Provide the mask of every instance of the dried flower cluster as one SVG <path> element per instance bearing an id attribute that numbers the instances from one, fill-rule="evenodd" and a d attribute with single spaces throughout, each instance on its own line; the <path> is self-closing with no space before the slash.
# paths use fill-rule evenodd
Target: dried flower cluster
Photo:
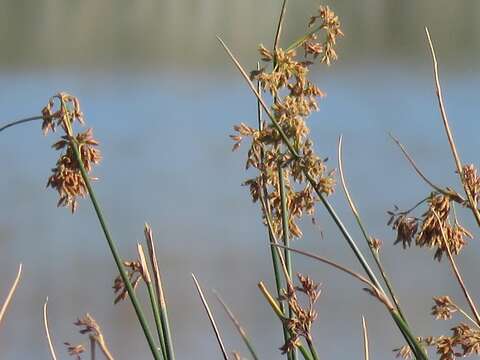
<path id="1" fill-rule="evenodd" d="M 76 360 L 81 360 L 81 356 L 80 355 L 85 352 L 85 348 L 83 344 L 74 345 L 68 342 L 64 342 L 64 344 L 67 348 L 67 351 L 70 356 L 75 357 Z"/>
<path id="2" fill-rule="evenodd" d="M 327 171 L 325 160 L 316 155 L 313 149 L 313 143 L 309 137 L 309 130 L 305 119 L 314 111 L 318 110 L 317 99 L 325 94 L 308 79 L 309 67 L 314 63 L 306 58 L 311 54 L 314 60 L 318 55 L 322 55 L 321 62 L 329 64 L 337 58 L 334 48 L 338 36 L 342 35 L 338 19 L 328 7 L 321 7 L 319 16 L 312 18 L 311 25 L 321 18 L 322 23 L 320 29 L 326 31 L 325 43 L 318 43 L 314 34 L 308 36 L 296 47 L 304 45 L 306 55 L 300 59 L 295 48 L 286 50 L 281 48 L 269 50 L 260 44 L 259 50 L 262 60 L 272 64 L 270 72 L 265 67 L 251 72 L 251 79 L 257 80 L 262 91 L 270 94 L 274 100 L 270 110 L 278 125 L 271 123 L 260 123 L 259 130 L 242 123 L 234 127 L 236 134 L 230 136 L 235 142 L 233 149 L 237 149 L 244 138 L 249 138 L 251 143 L 245 168 L 255 168 L 260 175 L 245 181 L 244 185 L 249 186 L 253 201 L 264 200 L 270 204 L 269 214 L 275 235 L 282 236 L 281 218 L 282 220 L 279 172 L 280 168 L 283 173 L 288 214 L 288 226 L 291 236 L 298 237 L 303 235 L 296 221 L 304 214 L 313 214 L 316 200 L 315 190 L 310 183 L 306 182 L 306 173 L 315 180 L 317 190 L 327 196 L 333 192 L 335 183 L 333 171 Z M 294 156 L 288 150 L 281 135 L 282 131 L 299 156 Z"/>
<path id="3" fill-rule="evenodd" d="M 90 340 L 92 352 L 94 352 L 95 345 L 98 345 L 107 359 L 109 360 L 113 360 L 113 357 L 110 352 L 107 346 L 103 335 L 100 327 L 95 319 L 91 315 L 87 313 L 84 317 L 78 319 L 74 323 L 74 325 L 81 327 L 80 334 L 88 334 Z M 81 360 L 80 354 L 84 353 L 85 349 L 83 345 L 73 345 L 68 342 L 63 343 L 66 345 L 70 356 L 75 356 L 77 360 Z"/>
<path id="4" fill-rule="evenodd" d="M 135 290 L 140 282 L 144 277 L 144 273 L 142 265 L 138 259 L 134 261 L 124 261 L 123 264 L 127 269 L 127 273 L 131 284 L 133 289 Z M 112 288 L 114 289 L 114 294 L 117 295 L 113 303 L 116 304 L 120 301 L 126 299 L 128 293 L 124 282 L 123 282 L 122 278 L 119 274 L 114 280 L 114 284 Z"/>
<path id="5" fill-rule="evenodd" d="M 468 165 L 463 165 L 463 177 L 467 188 L 472 196 L 475 205 L 478 206 L 478 202 L 480 194 L 480 178 L 477 174 L 477 170 L 473 164 Z"/>
<path id="6" fill-rule="evenodd" d="M 317 311 L 313 307 L 321 294 L 321 290 L 319 290 L 319 285 L 313 282 L 313 280 L 308 277 L 301 274 L 296 274 L 301 286 L 288 286 L 280 298 L 281 301 L 287 301 L 288 305 L 292 312 L 292 316 L 284 320 L 287 328 L 290 331 L 291 335 L 287 342 L 281 347 L 282 353 L 286 353 L 297 347 L 300 343 L 300 338 L 304 338 L 307 342 L 311 343 L 312 339 L 311 330 L 312 325 L 318 315 Z M 299 293 L 303 294 L 307 300 L 307 305 L 304 306 L 300 303 L 297 295 Z"/>
<path id="7" fill-rule="evenodd" d="M 428 347 L 435 348 L 440 360 L 453 360 L 457 358 L 475 355 L 480 355 L 480 329 L 477 325 L 473 328 L 465 323 L 461 323 L 451 329 L 452 336 L 445 336 L 418 338 L 419 342 Z M 437 319 L 446 320 L 450 320 L 459 308 L 448 296 L 433 297 L 435 305 L 432 308 L 432 315 Z M 407 345 L 394 350 L 397 357 L 401 357 L 405 359 L 411 359 L 413 356 L 409 346 Z"/>
<path id="8" fill-rule="evenodd" d="M 318 20 L 322 20 L 321 26 L 326 32 L 326 38 L 323 44 L 316 43 L 316 35 L 313 33 L 305 43 L 304 46 L 306 54 L 311 54 L 315 58 L 322 53 L 322 62 L 330 65 L 332 61 L 336 61 L 338 57 L 334 48 L 337 36 L 343 36 L 343 33 L 340 27 L 340 23 L 338 17 L 328 6 L 320 6 L 317 16 L 312 16 L 308 25 L 309 27 L 313 27 Z"/>
<path id="9" fill-rule="evenodd" d="M 87 173 L 91 172 L 93 164 L 98 164 L 101 159 L 101 154 L 97 147 L 99 143 L 93 138 L 93 129 L 88 129 L 84 132 L 74 135 L 72 127 L 75 121 L 84 124 L 84 120 L 78 99 L 66 93 L 59 93 L 51 98 L 42 111 L 43 119 L 42 129 L 45 135 L 50 131 L 55 131 L 58 126 L 64 131 L 65 135 L 60 138 L 62 139 L 51 146 L 55 149 L 62 151 L 56 165 L 52 170 L 52 175 L 48 178 L 47 186 L 57 190 L 59 196 L 59 200 L 56 206 L 67 206 L 71 208 L 72 214 L 77 209 L 77 197 L 85 197 L 88 193 L 86 185 L 82 177 L 80 167 L 75 156 L 75 148 L 79 152 L 83 165 Z"/>
<path id="10" fill-rule="evenodd" d="M 450 298 L 449 296 L 442 296 L 433 298 L 435 304 L 432 308 L 432 312 L 431 313 L 436 319 L 447 320 L 451 319 L 453 315 L 457 310 L 456 306 Z"/>
<path id="11" fill-rule="evenodd" d="M 415 238 L 415 244 L 420 247 L 436 248 L 434 259 L 441 260 L 444 254 L 450 250 L 453 255 L 458 255 L 466 243 L 466 237 L 473 238 L 472 234 L 466 229 L 460 225 L 455 218 L 451 225 L 450 215 L 452 198 L 444 194 L 432 193 L 427 201 L 428 205 L 427 211 L 422 215 L 421 219 L 408 216 L 408 212 L 401 212 L 389 211 L 390 219 L 388 223 L 397 233 L 397 237 L 394 244 L 402 243 L 404 249 L 411 246 L 413 238 Z"/>

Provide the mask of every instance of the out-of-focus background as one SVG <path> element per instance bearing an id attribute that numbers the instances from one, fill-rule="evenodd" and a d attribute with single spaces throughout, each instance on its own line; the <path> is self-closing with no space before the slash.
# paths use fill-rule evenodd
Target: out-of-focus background
<path id="1" fill-rule="evenodd" d="M 135 257 L 135 242 L 142 240 L 143 223 L 148 220 L 156 235 L 178 359 L 220 359 L 220 354 L 190 276 L 195 271 L 206 292 L 229 349 L 248 353 L 209 289 L 217 289 L 242 321 L 264 359 L 278 358 L 282 339 L 277 320 L 257 290 L 256 283 L 261 279 L 273 286 L 269 253 L 258 207 L 250 201 L 248 190 L 240 185 L 244 177 L 245 145 L 236 153 L 230 152 L 232 126 L 239 122 L 255 123 L 255 100 L 214 37 L 220 35 L 249 70 L 256 65 L 258 43 L 271 44 L 281 1 L 168 0 L 154 1 L 1 1 L 0 22 L 0 123 L 38 114 L 50 96 L 61 90 L 79 96 L 87 121 L 101 142 L 104 160 L 94 173 L 101 179 L 94 185 L 124 258 Z M 480 3 L 475 1 L 326 1 L 339 14 L 345 35 L 338 43 L 339 61 L 332 67 L 317 66 L 312 76 L 328 95 L 309 121 L 317 151 L 335 167 L 337 137 L 343 133 L 345 170 L 352 193 L 371 233 L 384 241 L 383 259 L 417 335 L 438 335 L 448 332 L 453 323 L 436 321 L 430 316 L 431 296 L 449 294 L 464 304 L 446 262 L 433 262 L 433 252 L 423 249 L 404 250 L 393 246 L 394 234 L 386 225 L 388 211 L 395 204 L 406 209 L 431 191 L 412 171 L 387 135 L 390 130 L 407 145 L 422 169 L 439 185 L 459 187 L 437 108 L 424 26 L 429 26 L 437 49 L 447 108 L 463 161 L 478 163 L 479 133 L 478 86 L 480 82 Z M 89 201 L 83 200 L 74 217 L 64 208 L 56 209 L 57 195 L 44 187 L 58 154 L 49 148 L 57 136 L 42 137 L 39 122 L 14 128 L 0 135 L 0 274 L 0 295 L 4 298 L 20 261 L 24 264 L 24 277 L 0 330 L 1 359 L 48 359 L 49 355 L 42 328 L 41 311 L 45 297 L 49 297 L 51 333 L 61 358 L 68 358 L 62 343 L 84 341 L 71 322 L 88 311 L 97 318 L 117 359 L 149 358 L 149 351 L 129 303 L 113 306 L 112 282 L 117 273 Z M 319 317 L 314 329 L 321 358 L 358 359 L 361 353 L 361 313 L 368 320 L 373 358 L 394 358 L 391 350 L 404 342 L 381 304 L 364 292 L 356 281 L 323 265 L 295 256 L 295 269 L 323 283 L 324 292 L 319 303 Z M 354 257 L 320 205 L 316 217 L 324 236 L 308 219 L 304 223 L 305 237 L 294 244 L 360 270 Z M 303 34 L 307 22 L 320 3 L 315 0 L 297 0 L 288 5 L 282 45 Z M 475 237 L 457 260 L 474 295 L 480 296 L 476 275 L 480 245 Z M 365 247 L 339 188 L 331 200 L 365 251 Z"/>

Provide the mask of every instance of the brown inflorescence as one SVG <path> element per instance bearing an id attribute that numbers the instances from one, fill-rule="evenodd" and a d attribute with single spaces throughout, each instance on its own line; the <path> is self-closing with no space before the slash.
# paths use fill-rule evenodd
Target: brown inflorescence
<path id="1" fill-rule="evenodd" d="M 284 320 L 285 324 L 291 335 L 284 345 L 280 349 L 283 353 L 287 353 L 297 347 L 301 344 L 300 338 L 305 338 L 310 344 L 312 340 L 311 327 L 318 315 L 318 314 L 314 307 L 321 293 L 319 286 L 310 278 L 301 274 L 296 274 L 301 286 L 295 286 L 289 285 L 286 290 L 285 289 L 280 297 L 281 301 L 287 301 L 288 305 L 292 312 L 292 316 Z M 303 293 L 307 300 L 307 306 L 302 306 L 297 295 L 299 293 Z"/>
<path id="2" fill-rule="evenodd" d="M 299 46 L 305 46 L 305 55 L 302 60 L 295 49 L 286 49 L 278 48 L 270 50 L 260 44 L 259 51 L 262 60 L 268 63 L 272 63 L 271 70 L 267 72 L 266 67 L 251 72 L 251 79 L 258 81 L 262 91 L 269 94 L 273 100 L 270 109 L 278 125 L 299 156 L 292 155 L 287 149 L 281 133 L 274 123 L 264 123 L 257 129 L 242 123 L 233 127 L 236 133 L 230 136 L 234 142 L 233 150 L 237 149 L 244 138 L 249 138 L 251 142 L 247 157 L 246 168 L 253 168 L 259 171 L 259 175 L 245 181 L 244 185 L 249 186 L 253 201 L 258 201 L 263 195 L 271 206 L 269 210 L 275 236 L 283 236 L 279 172 L 278 168 L 282 169 L 285 187 L 285 195 L 288 213 L 288 229 L 292 237 L 302 237 L 302 232 L 297 223 L 298 219 L 305 214 L 313 215 L 315 203 L 318 199 L 314 190 L 329 196 L 334 190 L 335 180 L 333 171 L 328 171 L 324 159 L 315 154 L 306 121 L 307 117 L 314 111 L 318 110 L 317 99 L 325 95 L 309 78 L 310 66 L 314 63 L 306 58 L 312 54 L 314 59 L 321 54 L 321 62 L 329 64 L 337 58 L 334 49 L 337 37 L 343 35 L 338 19 L 328 7 L 321 7 L 318 16 L 312 18 L 311 24 L 320 19 L 322 23 L 320 28 L 326 33 L 325 43 L 317 43 L 315 35 L 307 36 Z M 307 181 L 305 174 L 314 179 L 316 189 Z"/>
<path id="3" fill-rule="evenodd" d="M 93 136 L 93 131 L 91 128 L 74 135 L 72 125 L 76 121 L 84 125 L 84 118 L 80 108 L 80 104 L 77 98 L 65 93 L 59 93 L 50 99 L 46 107 L 42 110 L 43 118 L 42 128 L 45 135 L 50 131 L 55 131 L 58 126 L 64 131 L 65 135 L 57 142 L 51 146 L 56 150 L 61 151 L 61 155 L 52 171 L 52 175 L 48 179 L 47 186 L 57 190 L 59 196 L 59 200 L 56 206 L 67 206 L 71 208 L 72 214 L 76 210 L 78 197 L 84 197 L 88 194 L 88 190 L 84 181 L 79 164 L 76 158 L 74 147 L 78 150 L 84 168 L 87 173 L 91 172 L 93 164 L 98 164 L 101 159 L 100 150 L 96 147 L 100 144 Z M 92 181 L 97 178 L 91 177 Z"/>
<path id="4" fill-rule="evenodd" d="M 452 301 L 449 296 L 442 296 L 433 298 L 435 304 L 432 308 L 432 312 L 431 313 L 436 319 L 447 320 L 451 319 L 453 315 L 457 310 L 456 306 Z"/>
<path id="5" fill-rule="evenodd" d="M 124 261 L 123 263 L 127 270 L 127 274 L 133 289 L 135 290 L 139 283 L 141 279 L 144 279 L 144 272 L 142 264 L 138 259 L 134 261 Z M 114 280 L 114 284 L 112 288 L 114 289 L 114 294 L 116 294 L 116 298 L 114 300 L 114 304 L 116 304 L 120 301 L 125 299 L 128 295 L 127 289 L 123 280 L 119 274 Z"/>
<path id="6" fill-rule="evenodd" d="M 74 357 L 78 360 L 82 359 L 81 358 L 80 354 L 84 353 L 85 351 L 85 349 L 83 345 L 82 344 L 74 345 L 68 342 L 64 342 L 64 344 L 67 348 L 68 354 L 73 357 Z"/>
<path id="7" fill-rule="evenodd" d="M 433 192 L 429 197 L 427 201 L 428 205 L 427 211 L 420 218 L 415 218 L 408 215 L 410 211 L 406 212 L 399 212 L 389 211 L 390 219 L 388 223 L 397 233 L 397 238 L 393 244 L 402 243 L 404 249 L 410 246 L 415 237 L 415 246 L 424 247 L 435 248 L 434 259 L 440 261 L 445 253 L 449 251 L 454 255 L 458 255 L 466 244 L 466 238 L 473 238 L 473 236 L 469 231 L 459 224 L 456 218 L 452 222 L 451 218 L 452 199 L 446 195 Z"/>
<path id="8" fill-rule="evenodd" d="M 477 324 L 473 329 L 469 324 L 461 323 L 451 328 L 452 335 L 448 336 L 441 335 L 436 337 L 432 336 L 418 339 L 420 343 L 427 347 L 434 348 L 440 360 L 453 360 L 457 358 L 475 355 L 480 355 L 480 330 Z M 434 297 L 434 305 L 432 308 L 432 314 L 436 319 L 445 320 L 451 320 L 453 316 L 459 309 L 465 315 L 464 311 L 460 309 L 449 296 L 441 296 L 439 297 Z M 405 359 L 410 359 L 413 357 L 409 346 L 405 345 L 401 347 L 393 350 L 397 357 L 401 357 Z"/>
<path id="9" fill-rule="evenodd" d="M 469 165 L 463 165 L 463 174 L 464 180 L 466 187 L 472 196 L 475 205 L 478 206 L 478 202 L 480 194 L 480 178 L 477 174 L 477 170 L 472 163 Z"/>

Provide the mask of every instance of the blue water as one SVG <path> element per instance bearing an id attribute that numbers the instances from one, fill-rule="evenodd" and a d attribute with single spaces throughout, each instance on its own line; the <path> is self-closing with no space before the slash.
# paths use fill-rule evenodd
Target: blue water
<path id="1" fill-rule="evenodd" d="M 148 220 L 155 232 L 160 252 L 160 266 L 165 279 L 178 359 L 221 358 L 189 275 L 195 272 L 208 294 L 229 349 L 248 353 L 209 290 L 215 287 L 230 304 L 252 336 L 264 358 L 278 358 L 276 348 L 282 345 L 278 323 L 256 289 L 257 281 L 266 280 L 272 287 L 269 254 L 257 206 L 250 202 L 247 190 L 239 185 L 247 175 L 244 171 L 245 148 L 232 154 L 229 135 L 236 122 L 255 123 L 255 101 L 233 69 L 216 75 L 214 70 L 203 75 L 120 72 L 0 73 L 0 123 L 37 114 L 55 92 L 65 90 L 79 97 L 89 126 L 94 127 L 104 158 L 94 173 L 101 179 L 94 185 L 124 257 L 135 257 L 135 242 L 142 240 L 143 223 Z M 447 333 L 451 325 L 433 320 L 429 314 L 432 296 L 447 293 L 462 299 L 446 263 L 431 262 L 432 253 L 424 249 L 405 252 L 392 245 L 394 235 L 386 226 L 386 212 L 395 204 L 406 209 L 431 190 L 417 177 L 388 137 L 389 130 L 402 140 L 425 173 L 439 185 L 459 187 L 438 111 L 429 65 L 411 70 L 402 67 L 363 66 L 353 69 L 334 68 L 313 75 L 327 95 L 309 122 L 317 151 L 336 168 L 336 145 L 339 134 L 344 134 L 344 166 L 352 193 L 371 233 L 385 241 L 383 259 L 418 335 Z M 56 195 L 44 185 L 57 157 L 50 147 L 57 135 L 42 136 L 39 123 L 20 126 L 1 134 L 0 145 L 0 189 L 2 204 L 0 211 L 1 294 L 5 294 L 19 262 L 24 263 L 24 277 L 0 330 L 1 358 L 16 359 L 49 358 L 42 328 L 41 311 L 45 297 L 49 296 L 51 332 L 62 359 L 67 357 L 62 343 L 82 340 L 71 322 L 88 311 L 96 317 L 118 359 L 148 358 L 148 350 L 128 303 L 113 306 L 111 286 L 116 271 L 88 200 L 81 201 L 78 213 L 72 216 L 64 209 L 55 209 Z M 390 350 L 403 342 L 382 306 L 363 291 L 357 282 L 327 267 L 296 256 L 296 270 L 307 273 L 324 284 L 324 294 L 319 302 L 319 319 L 315 326 L 319 351 L 323 358 L 358 358 L 361 351 L 361 313 L 369 323 L 373 358 L 389 358 Z M 477 163 L 479 140 L 477 87 L 480 81 L 479 73 L 467 68 L 463 73 L 449 73 L 443 78 L 447 108 L 462 160 Z M 305 220 L 305 238 L 295 244 L 360 270 L 354 258 L 323 210 L 320 206 L 316 216 L 325 238 Z M 339 188 L 331 200 L 365 250 Z M 462 268 L 473 267 L 480 252 L 476 238 L 459 259 Z M 474 286 L 474 272 L 464 274 Z"/>

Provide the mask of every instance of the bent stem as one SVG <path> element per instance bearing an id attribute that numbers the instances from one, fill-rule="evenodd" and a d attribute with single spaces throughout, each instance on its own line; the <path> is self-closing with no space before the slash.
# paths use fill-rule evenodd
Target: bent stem
<path id="1" fill-rule="evenodd" d="M 133 306 L 152 353 L 155 360 L 159 360 L 162 358 L 159 352 L 149 328 L 145 317 L 129 279 L 127 274 L 124 268 L 115 243 L 111 237 L 101 209 L 98 203 L 87 173 L 85 169 L 79 152 L 78 145 L 74 140 L 70 140 L 73 141 L 72 148 L 82 176 L 88 191 L 90 199 L 94 208 L 104 234 L 113 257 L 116 265 L 124 283 Z"/>
<path id="2" fill-rule="evenodd" d="M 37 120 L 41 120 L 44 119 L 44 116 L 32 116 L 34 117 L 30 117 L 14 121 L 0 127 L 0 132 L 10 127 L 15 126 L 20 124 L 29 122 Z"/>
<path id="3" fill-rule="evenodd" d="M 50 354 L 52 358 L 52 360 L 57 360 L 56 354 L 55 351 L 51 337 L 49 329 L 48 318 L 48 297 L 47 297 L 44 304 L 43 309 L 43 318 L 44 328 L 49 347 Z"/>
<path id="4" fill-rule="evenodd" d="M 23 265 L 20 262 L 18 269 L 16 277 L 9 291 L 0 311 L 0 324 L 14 295 L 21 277 Z"/>

